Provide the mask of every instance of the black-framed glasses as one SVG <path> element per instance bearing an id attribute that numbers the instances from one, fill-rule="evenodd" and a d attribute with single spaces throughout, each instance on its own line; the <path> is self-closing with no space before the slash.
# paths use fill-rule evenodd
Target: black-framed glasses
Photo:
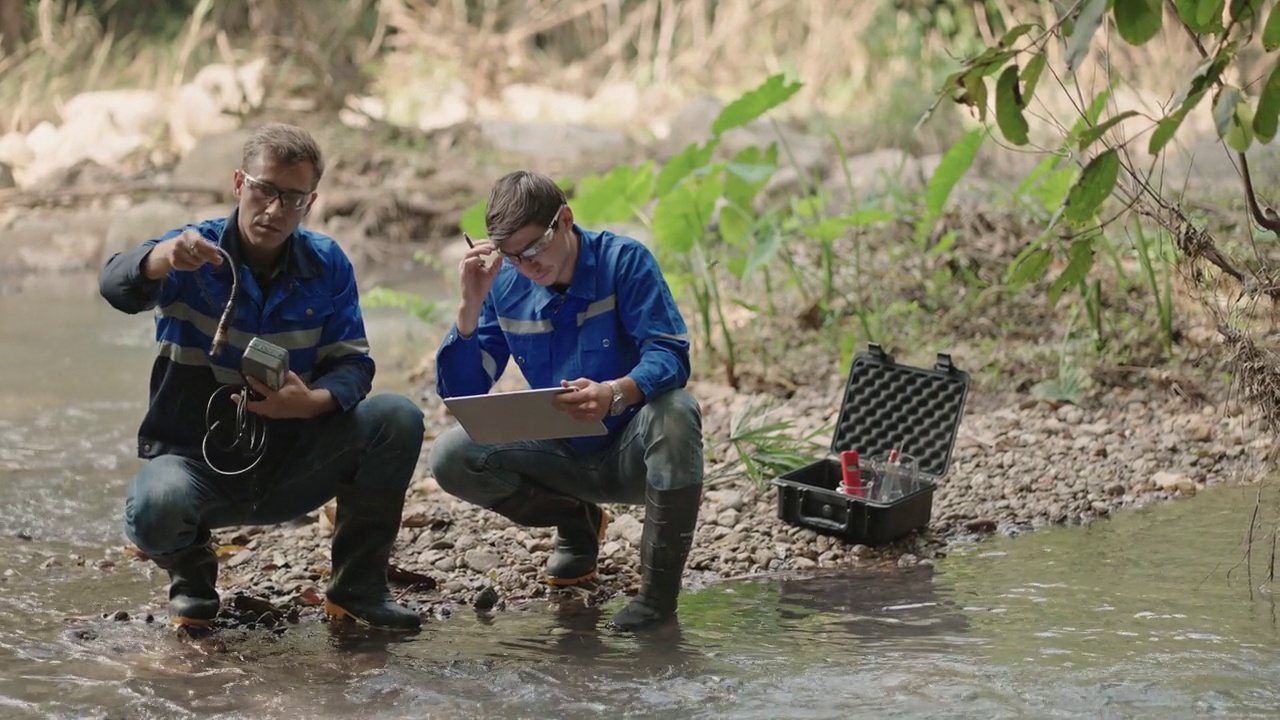
<path id="1" fill-rule="evenodd" d="M 524 249 L 514 253 L 510 253 L 500 250 L 499 251 L 502 256 L 518 264 L 526 260 L 532 259 L 544 250 L 551 242 L 558 227 L 560 218 L 566 206 L 562 204 L 557 211 L 541 237 L 528 244 Z"/>
<path id="2" fill-rule="evenodd" d="M 241 171 L 246 185 L 257 200 L 263 201 L 268 205 L 275 200 L 279 200 L 283 208 L 291 210 L 300 210 L 305 208 L 313 193 L 294 190 L 285 190 L 269 182 L 261 180 Z"/>

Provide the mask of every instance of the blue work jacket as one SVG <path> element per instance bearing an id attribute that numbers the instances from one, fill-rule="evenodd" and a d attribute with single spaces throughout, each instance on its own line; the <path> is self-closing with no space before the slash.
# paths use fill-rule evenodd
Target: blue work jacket
<path id="1" fill-rule="evenodd" d="M 223 385 L 244 385 L 240 369 L 241 357 L 248 342 L 256 336 L 289 351 L 289 368 L 311 387 L 329 389 L 342 411 L 350 410 L 370 392 L 375 369 L 366 336 L 355 277 L 350 261 L 333 238 L 300 227 L 289 239 L 283 268 L 264 292 L 243 256 L 236 211 L 228 218 L 210 220 L 176 229 L 108 259 L 99 276 L 100 293 L 113 307 L 130 314 L 154 309 L 158 352 L 151 371 L 149 407 L 139 428 L 138 455 L 146 459 L 170 452 L 198 458 L 206 429 L 206 409 L 211 395 Z M 232 272 L 225 260 L 221 266 L 205 265 L 193 272 L 176 272 L 152 282 L 141 272 L 146 256 L 157 243 L 177 236 L 189 228 L 228 252 L 239 271 L 239 291 L 226 348 L 210 358 L 211 340 L 231 292 Z M 307 420 L 268 420 L 269 442 L 278 447 L 301 434 Z"/>
<path id="2" fill-rule="evenodd" d="M 563 294 L 530 281 L 512 263 L 504 262 L 484 303 L 477 328 L 470 338 L 461 337 L 455 324 L 446 335 L 437 353 L 437 391 L 441 397 L 486 394 L 500 377 L 512 357 L 532 389 L 545 388 L 582 377 L 599 382 L 631 376 L 646 400 L 686 385 L 690 374 L 688 331 L 686 325 L 653 254 L 637 240 L 605 231 L 588 231 L 574 225 L 581 241 L 571 284 Z M 577 450 L 589 452 L 609 445 L 643 404 L 643 400 L 618 416 L 605 418 L 608 436 L 575 438 L 568 440 Z"/>

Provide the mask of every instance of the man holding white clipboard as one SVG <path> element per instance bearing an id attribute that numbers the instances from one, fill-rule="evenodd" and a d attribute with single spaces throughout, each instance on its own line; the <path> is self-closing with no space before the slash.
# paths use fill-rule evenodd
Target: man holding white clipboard
<path id="1" fill-rule="evenodd" d="M 698 403 L 685 388 L 690 373 L 687 327 L 650 250 L 633 238 L 578 227 L 563 191 L 547 176 L 521 171 L 500 178 L 492 189 L 485 216 L 489 240 L 473 244 L 460 265 L 461 298 L 456 321 L 437 353 L 437 390 L 442 398 L 488 394 L 512 357 L 532 388 L 567 388 L 550 399 L 554 408 L 580 421 L 603 423 L 607 434 L 481 444 L 459 426 L 435 440 L 429 458 L 435 478 L 444 490 L 526 526 L 557 527 L 556 549 L 547 563 L 547 582 L 566 587 L 595 577 L 599 545 L 610 518 L 600 503 L 646 504 L 641 553 L 643 580 L 638 596 L 609 622 L 615 629 L 636 630 L 673 616 L 698 513 L 703 481 L 701 415 Z"/>

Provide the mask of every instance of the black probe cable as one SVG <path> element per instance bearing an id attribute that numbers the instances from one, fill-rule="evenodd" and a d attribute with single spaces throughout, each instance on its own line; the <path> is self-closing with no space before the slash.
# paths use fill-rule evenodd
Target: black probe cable
<path id="1" fill-rule="evenodd" d="M 252 414 L 247 407 L 251 389 L 246 385 L 239 387 L 239 399 L 235 403 L 236 408 L 232 442 L 227 445 L 212 437 L 223 421 L 214 419 L 213 410 L 216 400 L 225 393 L 228 397 L 236 393 L 236 385 L 222 385 L 211 394 L 206 409 L 206 432 L 201 445 L 203 458 L 208 466 L 220 475 L 231 476 L 243 474 L 255 468 L 263 458 L 267 444 L 267 429 L 264 419 Z M 217 356 L 227 345 L 229 328 L 238 295 L 239 273 L 230 255 L 220 245 L 214 245 L 230 269 L 232 276 L 232 284 L 230 294 L 213 336 L 209 354 L 211 358 Z M 248 457 L 253 457 L 252 463 L 239 470 L 230 471 L 220 468 L 210 460 L 208 449 L 211 439 L 219 450 L 226 453 L 237 451 Z"/>

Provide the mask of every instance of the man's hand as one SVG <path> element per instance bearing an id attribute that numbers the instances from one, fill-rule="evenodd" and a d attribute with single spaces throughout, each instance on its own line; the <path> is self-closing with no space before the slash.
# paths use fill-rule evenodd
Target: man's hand
<path id="1" fill-rule="evenodd" d="M 468 251 L 460 263 L 459 268 L 461 299 L 457 321 L 459 332 L 467 336 L 471 335 L 478 325 L 481 307 L 504 261 L 492 244 L 486 241 L 478 243 Z"/>
<path id="2" fill-rule="evenodd" d="M 601 421 L 607 416 L 612 400 L 613 394 L 611 388 L 607 385 L 584 378 L 580 378 L 572 381 L 561 381 L 561 387 L 572 388 L 572 392 L 560 393 L 552 397 L 553 407 L 572 416 L 576 419 L 586 421 Z"/>
<path id="3" fill-rule="evenodd" d="M 158 280 L 172 271 L 193 271 L 206 264 L 220 265 L 224 262 L 222 256 L 214 245 L 205 239 L 197 231 L 188 229 L 176 237 L 156 244 L 147 255 L 143 267 L 144 273 L 149 280 Z"/>
<path id="4" fill-rule="evenodd" d="M 276 419 L 307 418 L 317 416 L 335 408 L 336 404 L 329 390 L 314 390 L 308 387 L 295 372 L 289 371 L 284 384 L 279 390 L 273 390 L 255 378 L 249 377 L 245 378 L 249 386 L 264 398 L 260 400 L 250 400 L 246 406 L 249 411 L 264 417 Z M 236 402 L 240 400 L 238 392 L 231 397 Z"/>

